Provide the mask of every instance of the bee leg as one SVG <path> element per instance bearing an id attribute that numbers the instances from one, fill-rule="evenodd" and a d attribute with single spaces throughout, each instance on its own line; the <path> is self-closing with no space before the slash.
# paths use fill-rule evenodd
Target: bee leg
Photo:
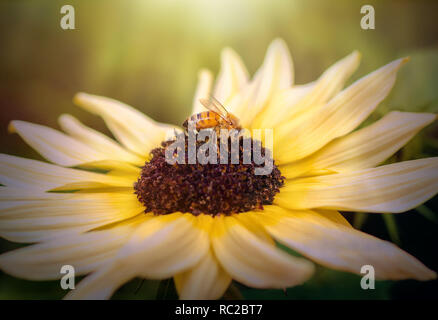
<path id="1" fill-rule="evenodd" d="M 214 129 L 216 136 L 216 138 L 220 138 L 220 132 L 221 128 L 218 126 L 217 125 Z"/>

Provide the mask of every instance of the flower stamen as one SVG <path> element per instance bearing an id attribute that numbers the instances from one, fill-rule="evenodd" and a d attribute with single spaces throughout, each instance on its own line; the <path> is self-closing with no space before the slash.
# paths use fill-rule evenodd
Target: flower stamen
<path id="1" fill-rule="evenodd" d="M 243 139 L 250 139 L 252 147 L 260 141 L 249 138 L 239 137 L 239 164 L 231 164 L 231 158 L 230 149 L 227 150 L 229 163 L 225 164 L 220 163 L 194 164 L 170 164 L 166 161 L 165 152 L 167 147 L 175 141 L 169 141 L 163 142 L 161 147 L 154 149 L 151 153 L 153 158 L 143 166 L 139 180 L 134 185 L 135 192 L 139 201 L 145 205 L 145 212 L 152 212 L 156 214 L 169 214 L 175 212 L 187 212 L 196 215 L 202 214 L 216 215 L 221 214 L 228 215 L 258 209 L 263 209 L 263 205 L 272 204 L 275 194 L 279 192 L 279 188 L 284 184 L 284 178 L 273 162 L 273 170 L 268 175 L 255 175 L 254 170 L 259 166 L 252 161 L 249 165 L 243 163 Z M 220 155 L 218 138 L 218 160 Z M 265 154 L 266 149 L 262 148 L 262 153 Z M 198 141 L 197 148 L 202 144 Z M 187 138 L 186 140 L 186 155 L 187 153 Z"/>

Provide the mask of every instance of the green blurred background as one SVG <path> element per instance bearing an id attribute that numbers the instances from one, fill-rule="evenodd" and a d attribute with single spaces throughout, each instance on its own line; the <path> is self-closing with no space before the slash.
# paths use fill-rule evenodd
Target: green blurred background
<path id="1" fill-rule="evenodd" d="M 26 120 L 58 128 L 57 117 L 63 113 L 71 113 L 90 126 L 109 134 L 101 120 L 74 107 L 71 100 L 75 92 L 82 91 L 112 97 L 134 106 L 159 121 L 181 124 L 189 113 L 199 70 L 204 67 L 218 73 L 220 50 L 227 45 L 234 48 L 242 57 L 252 74 L 261 63 L 268 45 L 274 38 L 281 37 L 287 42 L 294 60 L 297 84 L 313 81 L 331 64 L 356 49 L 362 53 L 362 63 L 353 80 L 396 58 L 409 55 L 413 59 L 401 70 L 394 90 L 368 122 L 392 110 L 438 112 L 438 1 L 328 1 L 194 0 L 147 0 L 11 1 L 0 0 L 0 152 L 41 159 L 39 155 L 28 147 L 16 135 L 7 135 L 7 124 L 14 119 Z M 438 298 L 437 281 L 423 283 L 414 281 L 378 282 L 375 290 L 362 290 L 359 285 L 360 277 L 320 267 L 314 278 L 304 285 L 286 290 L 287 294 L 277 290 L 254 290 L 235 284 L 226 297 L 290 299 L 357 299 Z M 438 270 L 437 248 L 438 244 L 437 221 L 438 199 L 432 199 L 418 209 L 401 215 L 376 215 L 345 213 L 346 217 L 358 227 L 381 238 L 394 241 L 434 270 Z M 58 282 L 32 282 L 16 279 L 0 272 L 0 299 L 55 299 L 65 295 Z M 433 124 L 412 141 L 391 160 L 404 160 L 438 155 L 438 126 Z M 175 297 L 171 282 L 147 281 L 141 286 L 137 278 L 120 289 L 115 298 L 149 299 Z M 360 29 L 360 7 L 365 4 L 373 4 L 376 14 L 376 30 Z M 74 5 L 76 15 L 76 30 L 60 29 L 60 7 L 66 4 Z M 0 241 L 1 253 L 18 245 Z"/>

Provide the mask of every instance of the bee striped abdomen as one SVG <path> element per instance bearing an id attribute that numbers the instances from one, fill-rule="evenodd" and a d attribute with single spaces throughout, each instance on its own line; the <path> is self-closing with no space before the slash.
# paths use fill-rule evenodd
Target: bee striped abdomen
<path id="1" fill-rule="evenodd" d="M 189 121 L 194 123 L 196 130 L 199 130 L 214 127 L 217 125 L 220 118 L 219 115 L 213 112 L 209 111 L 205 111 L 197 114 L 192 115 L 189 119 Z"/>

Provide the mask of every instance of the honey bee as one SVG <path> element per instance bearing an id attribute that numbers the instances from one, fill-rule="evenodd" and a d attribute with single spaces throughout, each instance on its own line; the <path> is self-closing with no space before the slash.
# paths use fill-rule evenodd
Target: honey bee
<path id="1" fill-rule="evenodd" d="M 197 131 L 204 129 L 213 128 L 218 135 L 221 129 L 229 129 L 227 130 L 235 129 L 239 131 L 241 130 L 240 122 L 238 118 L 234 115 L 228 112 L 224 106 L 218 101 L 213 97 L 208 98 L 210 99 L 200 99 L 201 104 L 209 111 L 204 111 L 193 115 L 186 119 L 183 125 L 187 133 L 190 123 Z"/>

